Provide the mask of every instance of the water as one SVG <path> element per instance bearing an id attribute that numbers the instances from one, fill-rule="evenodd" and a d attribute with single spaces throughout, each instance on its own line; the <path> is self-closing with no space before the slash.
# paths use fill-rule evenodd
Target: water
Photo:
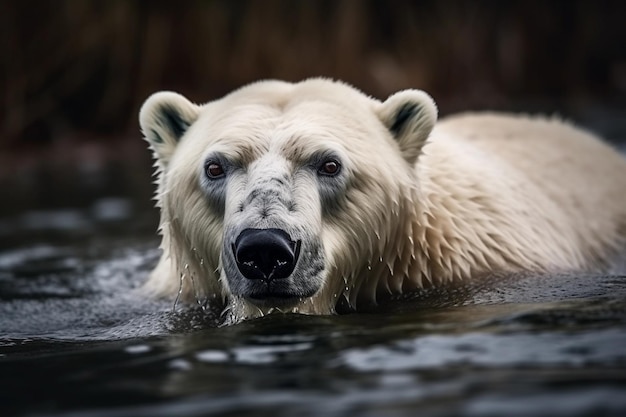
<path id="1" fill-rule="evenodd" d="M 292 315 L 269 316 L 234 326 L 220 327 L 219 312 L 201 311 L 198 306 L 174 308 L 174 300 L 148 300 L 137 291 L 158 258 L 158 240 L 150 227 L 131 227 L 137 220 L 126 203 L 114 199 L 94 206 L 105 210 L 57 210 L 44 215 L 28 212 L 4 221 L 4 238 L 13 241 L 0 251 L 0 408 L 2 415 L 51 416 L 355 416 L 626 416 L 626 277 L 619 275 L 539 276 L 515 277 L 455 290 L 426 293 L 384 305 L 378 313 L 320 317 Z"/>

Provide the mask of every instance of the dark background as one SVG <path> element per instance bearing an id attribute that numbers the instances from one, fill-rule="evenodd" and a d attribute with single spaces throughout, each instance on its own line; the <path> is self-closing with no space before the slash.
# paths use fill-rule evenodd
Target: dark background
<path id="1" fill-rule="evenodd" d="M 36 209 L 86 205 L 101 195 L 130 198 L 137 207 L 151 206 L 150 156 L 138 130 L 137 115 L 141 103 L 152 92 L 163 89 L 177 90 L 197 102 L 210 101 L 245 83 L 268 77 L 293 81 L 320 75 L 342 79 L 381 99 L 398 90 L 411 87 L 425 89 L 435 98 L 443 115 L 465 109 L 496 109 L 563 114 L 611 139 L 626 139 L 626 124 L 622 121 L 626 104 L 626 1 L 401 1 L 397 0 L 117 1 L 62 0 L 58 1 L 0 1 L 0 216 Z"/>

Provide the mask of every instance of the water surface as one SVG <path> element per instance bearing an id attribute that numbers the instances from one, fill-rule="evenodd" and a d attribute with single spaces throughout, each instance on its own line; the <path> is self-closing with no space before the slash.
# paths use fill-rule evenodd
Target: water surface
<path id="1" fill-rule="evenodd" d="M 118 223 L 115 233 L 97 233 L 100 229 L 112 230 L 110 220 L 78 210 L 71 214 L 60 210 L 54 214 L 65 221 L 61 235 L 34 235 L 0 251 L 0 404 L 2 415 L 55 416 L 253 416 L 548 416 L 626 416 L 626 278 L 620 275 L 530 276 L 448 291 L 423 294 L 383 306 L 379 313 L 330 316 L 275 315 L 221 328 L 219 312 L 204 311 L 197 306 L 174 307 L 174 300 L 146 300 L 137 290 L 158 258 L 158 239 L 150 229 L 138 230 Z M 18 220 L 9 218 L 4 224 L 22 237 L 28 225 L 33 230 L 46 229 L 35 215 L 27 213 Z M 86 227 L 91 233 L 72 233 Z"/>

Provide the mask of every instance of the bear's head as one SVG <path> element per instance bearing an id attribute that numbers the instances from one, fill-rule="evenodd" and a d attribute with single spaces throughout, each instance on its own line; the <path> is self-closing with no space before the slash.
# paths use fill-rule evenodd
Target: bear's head
<path id="1" fill-rule="evenodd" d="M 155 155 L 158 177 L 157 204 L 160 208 L 164 255 L 170 261 L 169 277 L 152 277 L 161 280 L 188 282 L 181 291 L 189 298 L 204 297 L 225 304 L 233 322 L 277 310 L 327 315 L 335 310 L 339 302 L 354 307 L 357 302 L 374 301 L 378 290 L 402 290 L 414 247 L 415 210 L 419 210 L 419 185 L 416 178 L 416 162 L 436 120 L 436 105 L 426 93 L 416 90 L 403 90 L 380 102 L 343 83 L 322 79 L 312 79 L 294 84 L 276 81 L 265 81 L 248 85 L 218 100 L 200 106 L 173 92 L 159 92 L 147 99 L 140 112 L 140 126 Z"/>

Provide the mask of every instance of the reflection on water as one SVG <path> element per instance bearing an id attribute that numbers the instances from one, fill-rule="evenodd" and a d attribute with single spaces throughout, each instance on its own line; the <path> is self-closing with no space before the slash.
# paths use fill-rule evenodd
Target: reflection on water
<path id="1" fill-rule="evenodd" d="M 174 300 L 147 300 L 137 290 L 158 258 L 157 239 L 151 228 L 136 227 L 132 206 L 123 200 L 108 199 L 83 210 L 60 210 L 51 216 L 30 213 L 3 223 L 15 233 L 13 249 L 0 250 L 0 399 L 3 415 L 68 416 L 164 416 L 168 415 L 305 416 L 450 416 L 571 416 L 626 415 L 626 277 L 618 275 L 596 276 L 587 275 L 525 276 L 447 291 L 431 291 L 381 306 L 380 313 L 321 317 L 277 315 L 221 328 L 219 312 L 201 311 L 197 306 L 173 310 Z M 68 230 L 88 228 L 93 233 L 72 235 L 72 239 L 45 238 L 37 234 L 53 217 Z"/>

